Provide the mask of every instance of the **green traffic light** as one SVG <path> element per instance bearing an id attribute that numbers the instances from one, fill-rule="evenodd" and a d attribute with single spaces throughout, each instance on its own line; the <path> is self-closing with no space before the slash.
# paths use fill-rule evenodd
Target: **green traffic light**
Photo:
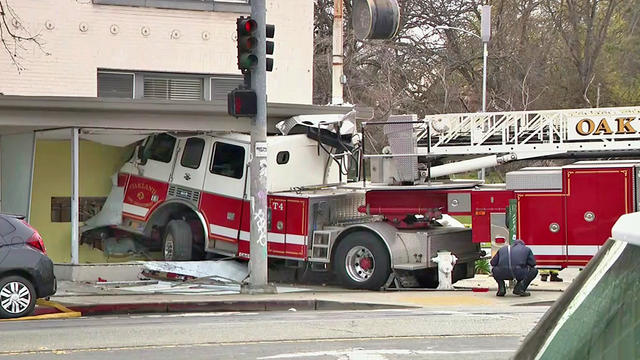
<path id="1" fill-rule="evenodd" d="M 241 69 L 250 69 L 254 68 L 257 64 L 258 62 L 258 58 L 256 55 L 252 54 L 241 54 L 238 59 L 238 64 Z"/>

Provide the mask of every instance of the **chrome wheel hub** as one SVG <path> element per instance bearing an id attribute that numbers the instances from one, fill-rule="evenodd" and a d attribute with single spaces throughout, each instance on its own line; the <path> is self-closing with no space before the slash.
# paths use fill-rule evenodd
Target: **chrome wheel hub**
<path id="1" fill-rule="evenodd" d="M 171 234 L 168 234 L 165 241 L 164 248 L 164 256 L 165 260 L 172 260 L 174 257 L 174 242 L 173 238 Z"/>
<path id="2" fill-rule="evenodd" d="M 375 260 L 370 250 L 363 246 L 356 246 L 351 248 L 347 254 L 345 264 L 347 275 L 353 280 L 357 282 L 363 282 L 368 280 L 373 274 L 375 270 Z"/>
<path id="3" fill-rule="evenodd" d="M 27 286 L 20 282 L 10 282 L 5 284 L 0 291 L 0 306 L 9 313 L 14 314 L 18 314 L 24 312 L 29 306 L 31 302 L 31 295 Z"/>

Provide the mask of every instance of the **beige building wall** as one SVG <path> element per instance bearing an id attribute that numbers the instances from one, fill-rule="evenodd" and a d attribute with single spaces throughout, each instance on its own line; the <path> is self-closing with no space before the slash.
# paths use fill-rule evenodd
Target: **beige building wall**
<path id="1" fill-rule="evenodd" d="M 9 2 L 28 29 L 40 34 L 44 52 L 31 45 L 21 52 L 24 70 L 19 73 L 5 53 L 0 53 L 0 92 L 8 95 L 75 96 L 95 97 L 97 93 L 97 69 L 214 74 L 239 74 L 236 64 L 235 22 L 240 13 L 162 9 L 129 6 L 97 5 L 90 0 L 20 0 Z M 312 104 L 313 0 L 267 0 L 268 6 L 267 21 L 276 25 L 274 71 L 268 75 L 268 100 L 274 102 Z"/>

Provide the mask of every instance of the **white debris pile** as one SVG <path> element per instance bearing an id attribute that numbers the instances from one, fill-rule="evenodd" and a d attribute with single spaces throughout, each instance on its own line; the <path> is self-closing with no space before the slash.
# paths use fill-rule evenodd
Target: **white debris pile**
<path id="1" fill-rule="evenodd" d="M 232 283 L 239 284 L 247 278 L 249 272 L 247 263 L 233 260 L 221 260 L 217 261 L 202 261 L 180 262 L 167 262 L 165 261 L 145 262 L 143 266 L 143 274 L 154 275 L 160 275 L 164 277 L 176 279 L 210 279 L 222 283 Z"/>

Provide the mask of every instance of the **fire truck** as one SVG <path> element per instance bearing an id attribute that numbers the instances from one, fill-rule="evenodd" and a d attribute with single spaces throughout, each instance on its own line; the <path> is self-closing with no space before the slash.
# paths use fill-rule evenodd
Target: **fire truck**
<path id="1" fill-rule="evenodd" d="M 268 137 L 266 170 L 268 180 L 267 253 L 274 262 L 307 266 L 312 270 L 331 271 L 349 288 L 377 289 L 395 277 L 402 286 L 437 286 L 437 265 L 433 260 L 439 250 L 451 251 L 459 259 L 452 273 L 453 281 L 474 276 L 474 262 L 481 257 L 480 242 L 502 245 L 517 236 L 531 246 L 541 266 L 552 268 L 585 265 L 607 238 L 610 227 L 620 214 L 638 210 L 640 161 L 615 161 L 581 162 L 558 168 L 526 168 L 508 173 L 504 185 L 485 185 L 482 180 L 449 180 L 448 175 L 495 166 L 510 161 L 542 157 L 573 157 L 632 156 L 640 144 L 638 133 L 640 108 L 503 113 L 436 115 L 419 120 L 414 116 L 391 116 L 385 123 L 365 122 L 358 133 L 353 119 L 336 116 L 297 116 L 278 125 L 281 135 Z M 213 254 L 249 259 L 250 209 L 249 176 L 250 136 L 231 133 L 186 135 L 162 133 L 148 137 L 117 175 L 117 187 L 122 192 L 120 221 L 110 226 L 109 236 L 133 236 L 161 249 L 165 260 L 197 260 Z M 383 126 L 389 145 L 378 154 L 366 151 L 360 139 L 370 126 Z M 470 215 L 473 231 L 450 220 L 449 215 Z M 443 157 L 474 157 L 432 167 L 435 160 Z M 359 169 L 359 182 L 348 183 L 349 169 Z M 82 234 L 90 238 L 95 231 Z"/>

